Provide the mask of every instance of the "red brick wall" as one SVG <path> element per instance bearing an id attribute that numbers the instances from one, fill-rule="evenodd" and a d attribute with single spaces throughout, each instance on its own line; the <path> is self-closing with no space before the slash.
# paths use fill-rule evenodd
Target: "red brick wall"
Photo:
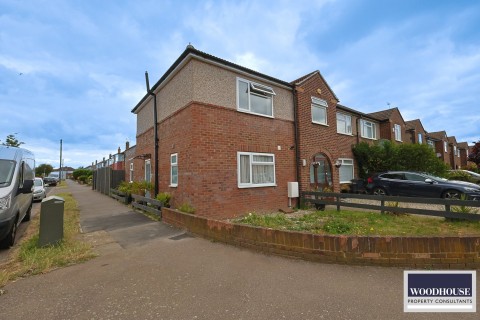
<path id="1" fill-rule="evenodd" d="M 195 216 L 164 208 L 162 212 L 162 218 L 164 222 L 178 227 L 185 228 L 189 231 L 205 238 L 270 254 L 315 261 L 331 263 L 388 266 L 398 267 L 438 269 L 480 269 L 480 236 L 438 237 L 433 236 L 415 237 L 396 237 L 340 235 L 325 235 L 268 229 L 237 224 Z"/>
<path id="2" fill-rule="evenodd" d="M 351 137 L 345 136 L 339 138 L 336 126 L 336 105 L 338 101 L 320 76 L 316 74 L 301 84 L 297 89 L 297 112 L 299 137 L 300 159 L 306 159 L 306 167 L 301 162 L 299 167 L 300 173 L 300 189 L 303 191 L 309 190 L 313 187 L 310 183 L 310 166 L 313 161 L 313 157 L 319 153 L 325 154 L 329 161 L 331 166 L 333 187 L 335 192 L 339 192 L 340 190 L 338 169 L 334 165 L 336 160 L 340 157 L 345 157 L 352 158 L 351 153 Z M 327 122 L 328 126 L 312 123 L 311 104 L 311 97 L 316 97 L 324 100 L 328 103 L 327 112 Z M 346 144 L 339 143 L 339 140 L 346 141 Z"/>
<path id="3" fill-rule="evenodd" d="M 177 112 L 159 124 L 159 191 L 172 193 L 173 198 L 171 202 L 175 208 L 186 202 L 196 209 L 196 214 L 207 216 L 214 214 L 223 217 L 232 217 L 251 212 L 271 212 L 288 206 L 287 182 L 296 181 L 295 168 L 295 150 L 290 148 L 294 143 L 294 127 L 293 122 L 263 117 L 244 113 L 228 108 L 194 102 Z M 238 188 L 237 155 L 238 151 L 268 153 L 274 153 L 275 159 L 276 187 Z M 144 152 L 154 153 L 151 132 L 137 137 L 137 155 Z M 170 155 L 178 153 L 178 187 L 170 187 Z M 136 166 L 136 177 L 141 175 L 138 170 Z"/>

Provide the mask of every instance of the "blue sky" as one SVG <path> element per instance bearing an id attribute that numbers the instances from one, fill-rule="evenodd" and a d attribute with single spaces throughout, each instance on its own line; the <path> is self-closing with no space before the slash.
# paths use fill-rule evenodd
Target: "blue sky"
<path id="1" fill-rule="evenodd" d="M 131 110 L 146 92 L 144 72 L 148 70 L 152 86 L 190 43 L 202 51 L 286 81 L 291 81 L 315 70 L 320 70 L 342 104 L 366 113 L 398 106 L 405 120 L 421 119 L 426 130 L 431 132 L 445 130 L 449 136 L 471 143 L 480 139 L 480 1 L 374 1 L 370 0 L 266 1 L 122 1 L 0 0 L 0 141 L 12 133 L 37 155 L 37 164 L 46 163 L 59 167 L 59 140 L 63 139 L 63 156 L 65 165 L 75 167 L 86 166 L 115 152 L 119 146 L 124 149 L 126 139 L 135 144 L 136 122 Z"/>

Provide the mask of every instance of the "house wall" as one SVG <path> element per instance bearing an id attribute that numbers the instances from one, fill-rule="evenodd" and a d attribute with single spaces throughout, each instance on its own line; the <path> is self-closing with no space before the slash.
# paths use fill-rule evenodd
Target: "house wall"
<path id="1" fill-rule="evenodd" d="M 380 122 L 380 138 L 392 141 L 394 143 L 411 143 L 411 140 L 409 136 L 407 136 L 406 125 L 401 115 L 398 111 L 394 111 L 391 115 L 389 120 Z M 400 125 L 401 129 L 401 141 L 395 141 L 395 135 L 394 128 L 395 124 Z"/>
<path id="2" fill-rule="evenodd" d="M 310 167 L 316 154 L 321 153 L 325 154 L 329 161 L 331 167 L 333 188 L 335 192 L 339 192 L 340 190 L 338 169 L 334 165 L 336 160 L 342 155 L 351 158 L 351 145 L 345 145 L 338 143 L 338 136 L 336 126 L 336 106 L 338 101 L 321 77 L 317 73 L 314 76 L 304 81 L 297 89 L 298 123 L 299 138 L 300 158 L 305 160 L 306 164 L 304 167 L 300 162 L 299 170 L 300 176 L 300 189 L 304 191 L 313 189 L 315 187 L 310 182 Z M 316 97 L 324 100 L 328 103 L 327 112 L 327 125 L 316 124 L 312 122 L 311 104 L 311 97 Z M 345 140 L 350 141 L 352 137 L 344 136 Z"/>
<path id="3" fill-rule="evenodd" d="M 288 206 L 287 182 L 295 181 L 295 150 L 290 148 L 294 143 L 294 122 L 284 120 L 267 118 L 239 112 L 230 108 L 197 102 L 192 102 L 159 124 L 159 191 L 172 193 L 173 198 L 171 202 L 175 208 L 186 202 L 195 208 L 198 215 L 207 216 L 214 214 L 221 218 L 232 217 L 251 212 L 271 212 Z M 275 165 L 276 187 L 238 188 L 237 155 L 238 151 L 269 153 L 275 154 Z M 170 155 L 178 153 L 178 187 L 170 187 Z"/>
<path id="4" fill-rule="evenodd" d="M 130 182 L 130 164 L 133 163 L 135 168 L 135 159 L 134 159 L 136 155 L 136 146 L 134 146 L 129 148 L 124 151 L 125 157 L 125 161 L 124 159 L 125 165 L 125 180 L 129 182 Z"/>

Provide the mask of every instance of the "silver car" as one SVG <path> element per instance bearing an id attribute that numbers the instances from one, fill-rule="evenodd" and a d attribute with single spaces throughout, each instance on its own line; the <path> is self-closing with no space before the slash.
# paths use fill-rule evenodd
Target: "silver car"
<path id="1" fill-rule="evenodd" d="M 42 178 L 35 178 L 34 182 L 33 199 L 35 201 L 39 201 L 43 200 L 46 196 L 46 192 Z"/>

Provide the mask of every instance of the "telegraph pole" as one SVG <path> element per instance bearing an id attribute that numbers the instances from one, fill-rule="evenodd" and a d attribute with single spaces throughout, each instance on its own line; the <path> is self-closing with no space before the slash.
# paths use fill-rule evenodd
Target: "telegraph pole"
<path id="1" fill-rule="evenodd" d="M 59 174 L 59 180 L 61 183 L 62 177 L 62 139 L 60 139 L 60 157 Z"/>

